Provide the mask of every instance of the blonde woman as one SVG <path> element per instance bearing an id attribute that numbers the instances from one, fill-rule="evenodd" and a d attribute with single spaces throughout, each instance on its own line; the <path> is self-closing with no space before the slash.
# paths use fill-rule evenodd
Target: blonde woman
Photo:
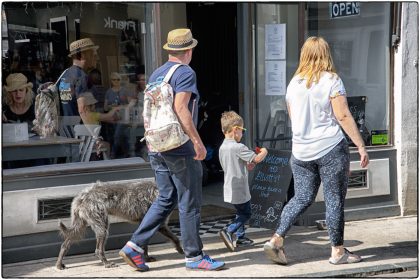
<path id="1" fill-rule="evenodd" d="M 362 168 L 368 166 L 369 160 L 363 141 L 347 105 L 346 92 L 342 81 L 336 73 L 328 44 L 322 37 L 311 37 L 306 40 L 301 50 L 299 66 L 287 89 L 286 99 L 288 110 L 292 125 L 292 151 L 291 166 L 293 174 L 295 195 L 285 206 L 281 215 L 279 225 L 274 235 L 264 246 L 264 250 L 268 258 L 279 264 L 288 264 L 283 248 L 283 244 L 286 234 L 299 215 L 303 213 L 313 202 L 317 194 L 321 182 L 323 183 L 324 195 L 326 207 L 326 220 L 331 246 L 331 256 L 328 262 L 332 264 L 355 263 L 361 261 L 361 257 L 345 249 L 343 245 L 344 227 L 344 205 L 347 188 L 350 162 L 348 145 L 343 134 L 342 129 L 346 132 L 358 149 L 360 157 L 360 164 Z"/>
<path id="2" fill-rule="evenodd" d="M 130 93 L 127 89 L 122 86 L 121 87 L 121 82 L 122 78 L 120 74 L 116 72 L 113 72 L 110 74 L 111 86 L 107 91 L 105 95 L 104 106 L 104 111 L 106 112 L 112 109 L 113 107 L 121 105 L 127 105 L 131 102 L 135 102 L 131 100 L 136 99 L 135 94 Z"/>
<path id="3" fill-rule="evenodd" d="M 32 90 L 33 84 L 27 80 L 26 76 L 20 73 L 14 73 L 9 75 L 6 79 L 6 84 L 4 87 L 5 96 L 4 100 L 2 120 L 4 122 L 27 122 L 30 128 L 32 122 L 35 118 L 34 106 L 33 102 L 34 98 L 34 94 Z"/>

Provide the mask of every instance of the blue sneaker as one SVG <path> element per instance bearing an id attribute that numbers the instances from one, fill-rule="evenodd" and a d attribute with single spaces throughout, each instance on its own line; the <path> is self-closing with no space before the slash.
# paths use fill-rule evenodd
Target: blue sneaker
<path id="1" fill-rule="evenodd" d="M 148 271 L 149 267 L 145 264 L 144 254 L 139 252 L 135 250 L 127 243 L 119 252 L 119 254 L 127 264 L 139 271 Z"/>
<path id="2" fill-rule="evenodd" d="M 189 262 L 186 262 L 186 268 L 188 269 L 192 269 L 211 270 L 218 270 L 224 267 L 225 263 L 221 261 L 217 261 L 211 258 L 207 255 L 205 255 L 201 260 Z"/>

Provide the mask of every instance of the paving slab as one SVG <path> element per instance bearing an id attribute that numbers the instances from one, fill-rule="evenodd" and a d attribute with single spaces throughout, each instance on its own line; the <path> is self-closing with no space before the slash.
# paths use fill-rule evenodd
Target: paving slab
<path id="1" fill-rule="evenodd" d="M 273 230 L 249 230 L 248 236 L 255 241 L 254 246 L 238 248 L 235 252 L 228 251 L 218 236 L 203 238 L 204 251 L 212 257 L 226 262 L 226 269 L 219 271 L 196 271 L 186 270 L 183 256 L 177 253 L 170 243 L 151 245 L 149 249 L 149 254 L 156 257 L 158 261 L 148 263 L 151 271 L 145 272 L 136 272 L 118 256 L 118 250 L 107 251 L 107 258 L 119 266 L 114 268 L 104 268 L 97 258 L 92 254 L 69 256 L 63 258 L 67 268 L 61 271 L 54 268 L 56 258 L 43 259 L 19 263 L 7 264 L 2 266 L 2 276 L 6 278 L 274 278 L 303 278 L 324 277 L 328 278 L 343 277 L 368 277 L 380 274 L 418 270 L 418 261 L 417 216 L 408 216 L 346 222 L 345 237 L 345 246 L 350 250 L 362 256 L 364 261 L 356 264 L 332 265 L 328 263 L 330 248 L 327 231 L 323 230 L 318 230 L 314 227 L 293 226 L 285 242 L 285 250 L 290 264 L 285 266 L 274 264 L 265 257 L 262 247 L 272 234 Z"/>

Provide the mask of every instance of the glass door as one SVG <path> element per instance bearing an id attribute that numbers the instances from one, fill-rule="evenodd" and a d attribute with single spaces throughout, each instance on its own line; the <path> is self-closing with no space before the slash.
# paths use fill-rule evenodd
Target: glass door
<path id="1" fill-rule="evenodd" d="M 299 54 L 299 3 L 287 4 L 277 4 L 256 4 L 255 15 L 256 29 L 255 36 L 255 40 L 256 96 L 256 144 L 260 146 L 276 149 L 291 149 L 291 128 L 285 101 L 285 97 L 287 85 L 294 73 L 298 64 Z"/>

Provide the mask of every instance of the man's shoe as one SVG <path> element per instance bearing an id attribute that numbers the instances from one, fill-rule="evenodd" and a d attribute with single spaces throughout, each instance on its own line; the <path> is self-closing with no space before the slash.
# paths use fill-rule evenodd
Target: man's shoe
<path id="1" fill-rule="evenodd" d="M 215 270 L 220 270 L 223 266 L 224 268 L 225 263 L 221 261 L 217 261 L 211 258 L 207 255 L 206 254 L 203 258 L 197 261 L 192 261 L 186 262 L 186 267 L 187 269 L 191 269 L 208 270 L 206 271 Z"/>
<path id="2" fill-rule="evenodd" d="M 149 267 L 145 264 L 145 261 L 144 254 L 139 252 L 135 250 L 127 243 L 119 252 L 119 254 L 124 260 L 127 264 L 139 271 L 148 271 Z"/>
<path id="3" fill-rule="evenodd" d="M 236 245 L 237 239 L 235 234 L 234 233 L 230 233 L 226 230 L 224 229 L 219 232 L 219 234 L 220 236 L 223 241 L 228 249 L 232 252 L 234 252 Z"/>
<path id="4" fill-rule="evenodd" d="M 254 244 L 254 241 L 246 237 L 242 237 L 244 238 L 238 238 L 236 242 L 236 246 L 238 247 L 242 247 L 251 246 Z"/>

